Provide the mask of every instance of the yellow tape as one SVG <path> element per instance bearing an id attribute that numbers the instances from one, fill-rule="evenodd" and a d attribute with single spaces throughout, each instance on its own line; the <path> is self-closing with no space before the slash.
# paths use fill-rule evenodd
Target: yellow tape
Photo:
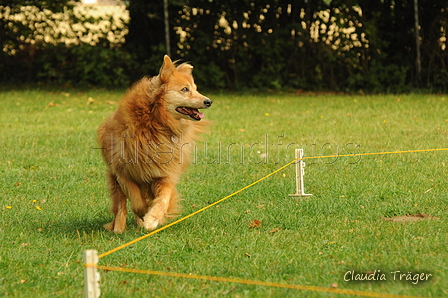
<path id="1" fill-rule="evenodd" d="M 356 290 L 335 288 L 320 287 L 316 286 L 291 284 L 242 279 L 238 278 L 221 277 L 190 274 L 171 272 L 165 272 L 150 270 L 135 269 L 119 267 L 97 266 L 98 269 L 109 271 L 118 271 L 123 272 L 145 274 L 163 276 L 185 278 L 211 281 L 235 283 L 248 285 L 252 285 L 272 287 L 311 291 L 335 293 L 337 294 L 354 295 L 368 297 L 395 298 L 423 298 L 425 297 L 410 296 L 393 294 L 389 294 Z"/>
<path id="2" fill-rule="evenodd" d="M 318 159 L 325 158 L 346 157 L 364 156 L 371 155 L 377 155 L 398 154 L 408 153 L 425 152 L 444 151 L 448 151 L 448 148 L 439 148 L 437 149 L 424 149 L 418 150 L 398 151 L 385 152 L 365 153 L 361 153 L 357 154 L 357 153 L 341 155 L 335 155 L 321 156 L 307 157 L 303 157 L 302 160 L 307 159 Z"/>
<path id="3" fill-rule="evenodd" d="M 168 228 L 193 216 L 199 213 L 204 211 L 213 206 L 218 204 L 231 197 L 258 183 L 285 168 L 291 164 L 296 162 L 296 159 L 287 164 L 258 180 L 229 195 L 209 205 L 190 214 L 182 218 L 168 224 L 143 236 L 133 240 L 116 248 L 99 255 L 99 259 L 124 248 L 128 246 L 146 238 Z"/>

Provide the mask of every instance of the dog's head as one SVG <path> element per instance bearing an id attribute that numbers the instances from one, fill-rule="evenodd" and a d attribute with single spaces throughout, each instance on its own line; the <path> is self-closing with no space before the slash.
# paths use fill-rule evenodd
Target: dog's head
<path id="1" fill-rule="evenodd" d="M 165 54 L 163 64 L 160 70 L 159 76 L 161 81 L 165 85 L 165 95 L 164 97 L 166 109 L 177 119 L 186 119 L 199 121 L 204 117 L 203 113 L 199 112 L 199 109 L 206 109 L 211 106 L 212 102 L 209 98 L 199 93 L 193 79 L 192 72 L 193 67 L 189 63 L 184 63 L 176 66 L 169 57 Z"/>

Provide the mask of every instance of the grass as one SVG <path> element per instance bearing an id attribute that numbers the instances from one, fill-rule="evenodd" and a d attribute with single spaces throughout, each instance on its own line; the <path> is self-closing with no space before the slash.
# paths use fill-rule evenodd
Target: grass
<path id="1" fill-rule="evenodd" d="M 440 297 L 447 295 L 447 227 L 446 218 L 448 202 L 447 152 L 436 152 L 307 160 L 305 183 L 306 191 L 315 195 L 305 199 L 288 197 L 295 190 L 293 165 L 264 181 L 212 208 L 100 260 L 100 265 L 228 277 L 326 287 L 336 284 L 338 288 L 417 296 Z M 100 254 L 146 234 L 135 226 L 130 215 L 128 230 L 119 236 L 106 231 L 101 226 L 110 220 L 108 195 L 104 177 L 105 168 L 96 147 L 96 128 L 117 105 L 123 91 L 87 90 L 40 90 L 0 91 L 0 113 L 2 153 L 0 157 L 0 296 L 25 297 L 81 297 L 83 292 L 82 250 L 97 249 Z M 259 94 L 223 94 L 209 94 L 215 103 L 205 114 L 216 123 L 197 145 L 195 160 L 178 187 L 184 198 L 182 217 L 216 201 L 273 171 L 294 158 L 294 148 L 305 148 L 305 156 L 437 148 L 447 148 L 448 116 L 447 95 L 389 95 L 367 96 Z M 107 271 L 100 271 L 102 297 L 219 297 L 225 294 L 232 297 L 347 297 L 335 294 Z M 360 282 L 343 280 L 348 270 L 363 272 L 378 270 L 386 274 L 387 281 Z M 434 215 L 440 219 L 400 223 L 386 221 L 382 218 L 419 213 Z M 431 273 L 432 277 L 426 282 L 394 281 L 391 272 Z M 248 228 L 255 219 L 261 221 L 261 227 Z"/>

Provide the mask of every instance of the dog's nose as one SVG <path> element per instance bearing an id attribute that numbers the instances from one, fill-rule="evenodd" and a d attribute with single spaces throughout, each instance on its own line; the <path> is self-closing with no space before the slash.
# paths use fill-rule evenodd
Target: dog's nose
<path id="1" fill-rule="evenodd" d="M 208 98 L 206 98 L 203 103 L 204 103 L 205 106 L 210 107 L 212 105 L 212 101 Z"/>

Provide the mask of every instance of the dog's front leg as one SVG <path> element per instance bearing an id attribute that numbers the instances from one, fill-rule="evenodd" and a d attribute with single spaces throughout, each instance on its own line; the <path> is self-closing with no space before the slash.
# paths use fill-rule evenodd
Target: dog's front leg
<path id="1" fill-rule="evenodd" d="M 152 203 L 152 206 L 148 213 L 144 217 L 143 227 L 148 230 L 153 230 L 159 225 L 164 224 L 167 213 L 170 203 L 171 198 L 175 192 L 175 184 L 167 179 L 163 178 L 159 178 L 153 185 L 154 199 Z"/>

